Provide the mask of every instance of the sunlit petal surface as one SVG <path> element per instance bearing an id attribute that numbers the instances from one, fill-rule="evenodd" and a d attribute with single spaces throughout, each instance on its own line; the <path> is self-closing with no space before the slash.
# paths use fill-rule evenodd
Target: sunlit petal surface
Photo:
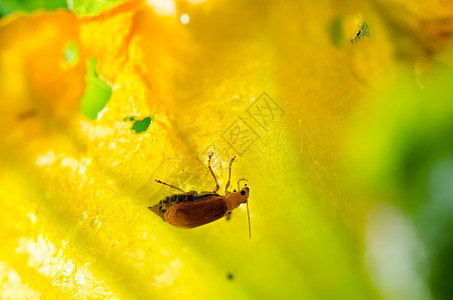
<path id="1" fill-rule="evenodd" d="M 453 6 L 445 1 L 303 1 L 149 0 L 115 1 L 68 1 L 70 10 L 41 10 L 28 14 L 10 11 L 0 21 L 0 299 L 420 299 L 447 299 L 453 292 L 449 279 L 452 267 L 453 194 L 450 182 L 453 175 L 453 95 L 450 45 L 453 34 Z M 212 191 L 216 185 L 208 169 L 208 155 L 213 152 L 211 164 L 223 196 L 230 162 L 234 155 L 230 191 L 246 184 L 250 189 L 251 240 L 246 205 L 242 205 L 226 218 L 192 229 L 177 229 L 147 209 L 165 197 L 179 192 L 154 181 L 160 180 L 186 191 Z"/>

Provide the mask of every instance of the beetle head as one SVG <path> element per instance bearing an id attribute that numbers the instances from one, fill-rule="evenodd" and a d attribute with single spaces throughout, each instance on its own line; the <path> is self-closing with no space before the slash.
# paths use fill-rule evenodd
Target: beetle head
<path id="1" fill-rule="evenodd" d="M 240 193 L 240 198 L 244 200 L 240 203 L 246 203 L 248 199 L 249 195 L 249 188 L 246 186 L 244 186 L 244 188 L 240 190 L 239 195 Z"/>
<path id="2" fill-rule="evenodd" d="M 228 211 L 231 211 L 238 207 L 241 203 L 246 203 L 249 196 L 249 188 L 245 186 L 240 191 L 231 193 L 226 200 L 227 206 Z"/>

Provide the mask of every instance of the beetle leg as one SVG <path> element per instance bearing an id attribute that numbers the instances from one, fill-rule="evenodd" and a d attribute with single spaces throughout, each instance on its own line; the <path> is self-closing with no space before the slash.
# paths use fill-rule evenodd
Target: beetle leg
<path id="1" fill-rule="evenodd" d="M 216 189 L 215 187 L 214 193 L 216 193 L 218 191 L 220 187 L 218 183 L 215 175 L 211 167 L 211 159 L 214 153 L 212 151 L 209 155 L 208 162 L 208 167 L 214 179 L 216 184 Z"/>
<path id="2" fill-rule="evenodd" d="M 228 221 L 231 220 L 231 216 L 232 212 L 227 212 L 226 216 L 226 220 Z"/>
<path id="3" fill-rule="evenodd" d="M 230 187 L 231 172 L 231 168 L 232 164 L 236 157 L 235 156 L 231 159 L 229 167 L 229 176 L 228 181 L 225 187 L 225 194 L 227 194 L 228 190 L 229 185 Z"/>
<path id="4" fill-rule="evenodd" d="M 183 190 L 179 188 L 169 184 L 163 182 L 159 180 L 154 180 L 158 183 L 168 186 L 172 188 L 180 191 L 185 194 L 190 194 L 190 192 L 186 192 Z"/>

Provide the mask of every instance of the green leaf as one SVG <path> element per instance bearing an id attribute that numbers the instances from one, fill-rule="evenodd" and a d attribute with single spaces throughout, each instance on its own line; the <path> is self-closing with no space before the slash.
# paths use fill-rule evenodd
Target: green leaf
<path id="1" fill-rule="evenodd" d="M 105 106 L 109 100 L 111 95 L 111 87 L 101 80 L 100 80 L 96 71 L 96 59 L 89 59 L 87 63 L 87 67 L 86 86 L 85 92 L 81 100 L 81 112 L 91 120 L 95 120 L 98 114 Z"/>
<path id="2" fill-rule="evenodd" d="M 77 46 L 78 45 L 74 42 L 69 43 L 69 44 L 65 50 L 65 57 L 68 62 L 72 65 L 76 65 L 79 60 L 79 52 Z"/>
<path id="3" fill-rule="evenodd" d="M 3 16 L 7 15 L 16 11 L 32 12 L 33 11 L 42 8 L 42 9 L 53 10 L 59 8 L 67 8 L 67 4 L 65 0 L 26 0 L 22 1 L 18 0 L 2 0 L 0 3 L 0 15 Z"/>
<path id="4" fill-rule="evenodd" d="M 102 11 L 106 9 L 114 6 L 119 3 L 124 2 L 121 0 L 68 0 L 68 4 L 69 8 L 73 10 L 76 14 L 81 15 L 97 15 Z"/>
<path id="5" fill-rule="evenodd" d="M 132 128 L 136 133 L 140 133 L 146 131 L 154 117 L 147 117 L 142 120 L 136 120 Z"/>

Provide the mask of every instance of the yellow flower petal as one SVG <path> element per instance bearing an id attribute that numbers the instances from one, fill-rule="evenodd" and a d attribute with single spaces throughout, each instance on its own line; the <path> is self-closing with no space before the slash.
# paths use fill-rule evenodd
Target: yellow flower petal
<path id="1" fill-rule="evenodd" d="M 345 298 L 359 299 L 379 297 L 370 283 L 363 260 L 363 222 L 367 209 L 349 200 L 355 196 L 342 183 L 343 146 L 349 124 L 379 84 L 398 67 L 393 54 L 401 49 L 388 38 L 383 19 L 365 4 L 359 9 L 352 5 L 333 7 L 323 2 L 250 2 L 208 1 L 201 3 L 179 3 L 171 14 L 163 15 L 154 11 L 153 2 L 128 1 L 93 17 L 78 17 L 67 11 L 8 17 L 0 23 L 1 57 L 1 131 L 0 216 L 0 231 L 5 247 L 0 248 L 0 257 L 21 279 L 16 289 L 45 294 L 50 298 L 84 298 L 105 297 L 129 299 L 233 299 L 265 298 L 274 299 L 322 299 Z M 158 179 L 185 189 L 212 190 L 215 185 L 206 165 L 206 154 L 215 151 L 213 168 L 222 186 L 226 183 L 230 158 L 236 155 L 232 173 L 233 189 L 240 178 L 247 178 L 251 192 L 249 200 L 253 239 L 249 239 L 245 206 L 235 210 L 231 221 L 221 220 L 189 231 L 173 228 L 146 208 L 175 191 L 153 182 Z M 87 59 L 97 59 L 97 76 L 112 87 L 111 99 L 93 122 L 76 110 L 85 85 L 85 68 Z M 65 50 L 75 43 L 79 52 L 78 62 L 65 60 Z M 134 130 L 134 120 L 150 120 L 145 131 Z M 180 22 L 183 14 L 189 16 L 189 22 Z"/>
<path id="2" fill-rule="evenodd" d="M 53 13 L 39 12 L 31 16 L 24 17 L 19 15 L 9 16 L 2 20 L 0 29 L 1 53 L 1 96 L 2 100 L 1 104 L 5 109 L 1 111 L 7 116 L 12 115 L 20 118 L 20 114 L 35 110 L 37 115 L 41 113 L 52 116 L 61 117 L 65 115 L 77 105 L 84 87 L 84 75 L 85 67 L 83 63 L 70 66 L 64 56 L 66 47 L 72 42 L 78 44 L 78 29 L 77 20 L 73 13 L 61 10 Z"/>

